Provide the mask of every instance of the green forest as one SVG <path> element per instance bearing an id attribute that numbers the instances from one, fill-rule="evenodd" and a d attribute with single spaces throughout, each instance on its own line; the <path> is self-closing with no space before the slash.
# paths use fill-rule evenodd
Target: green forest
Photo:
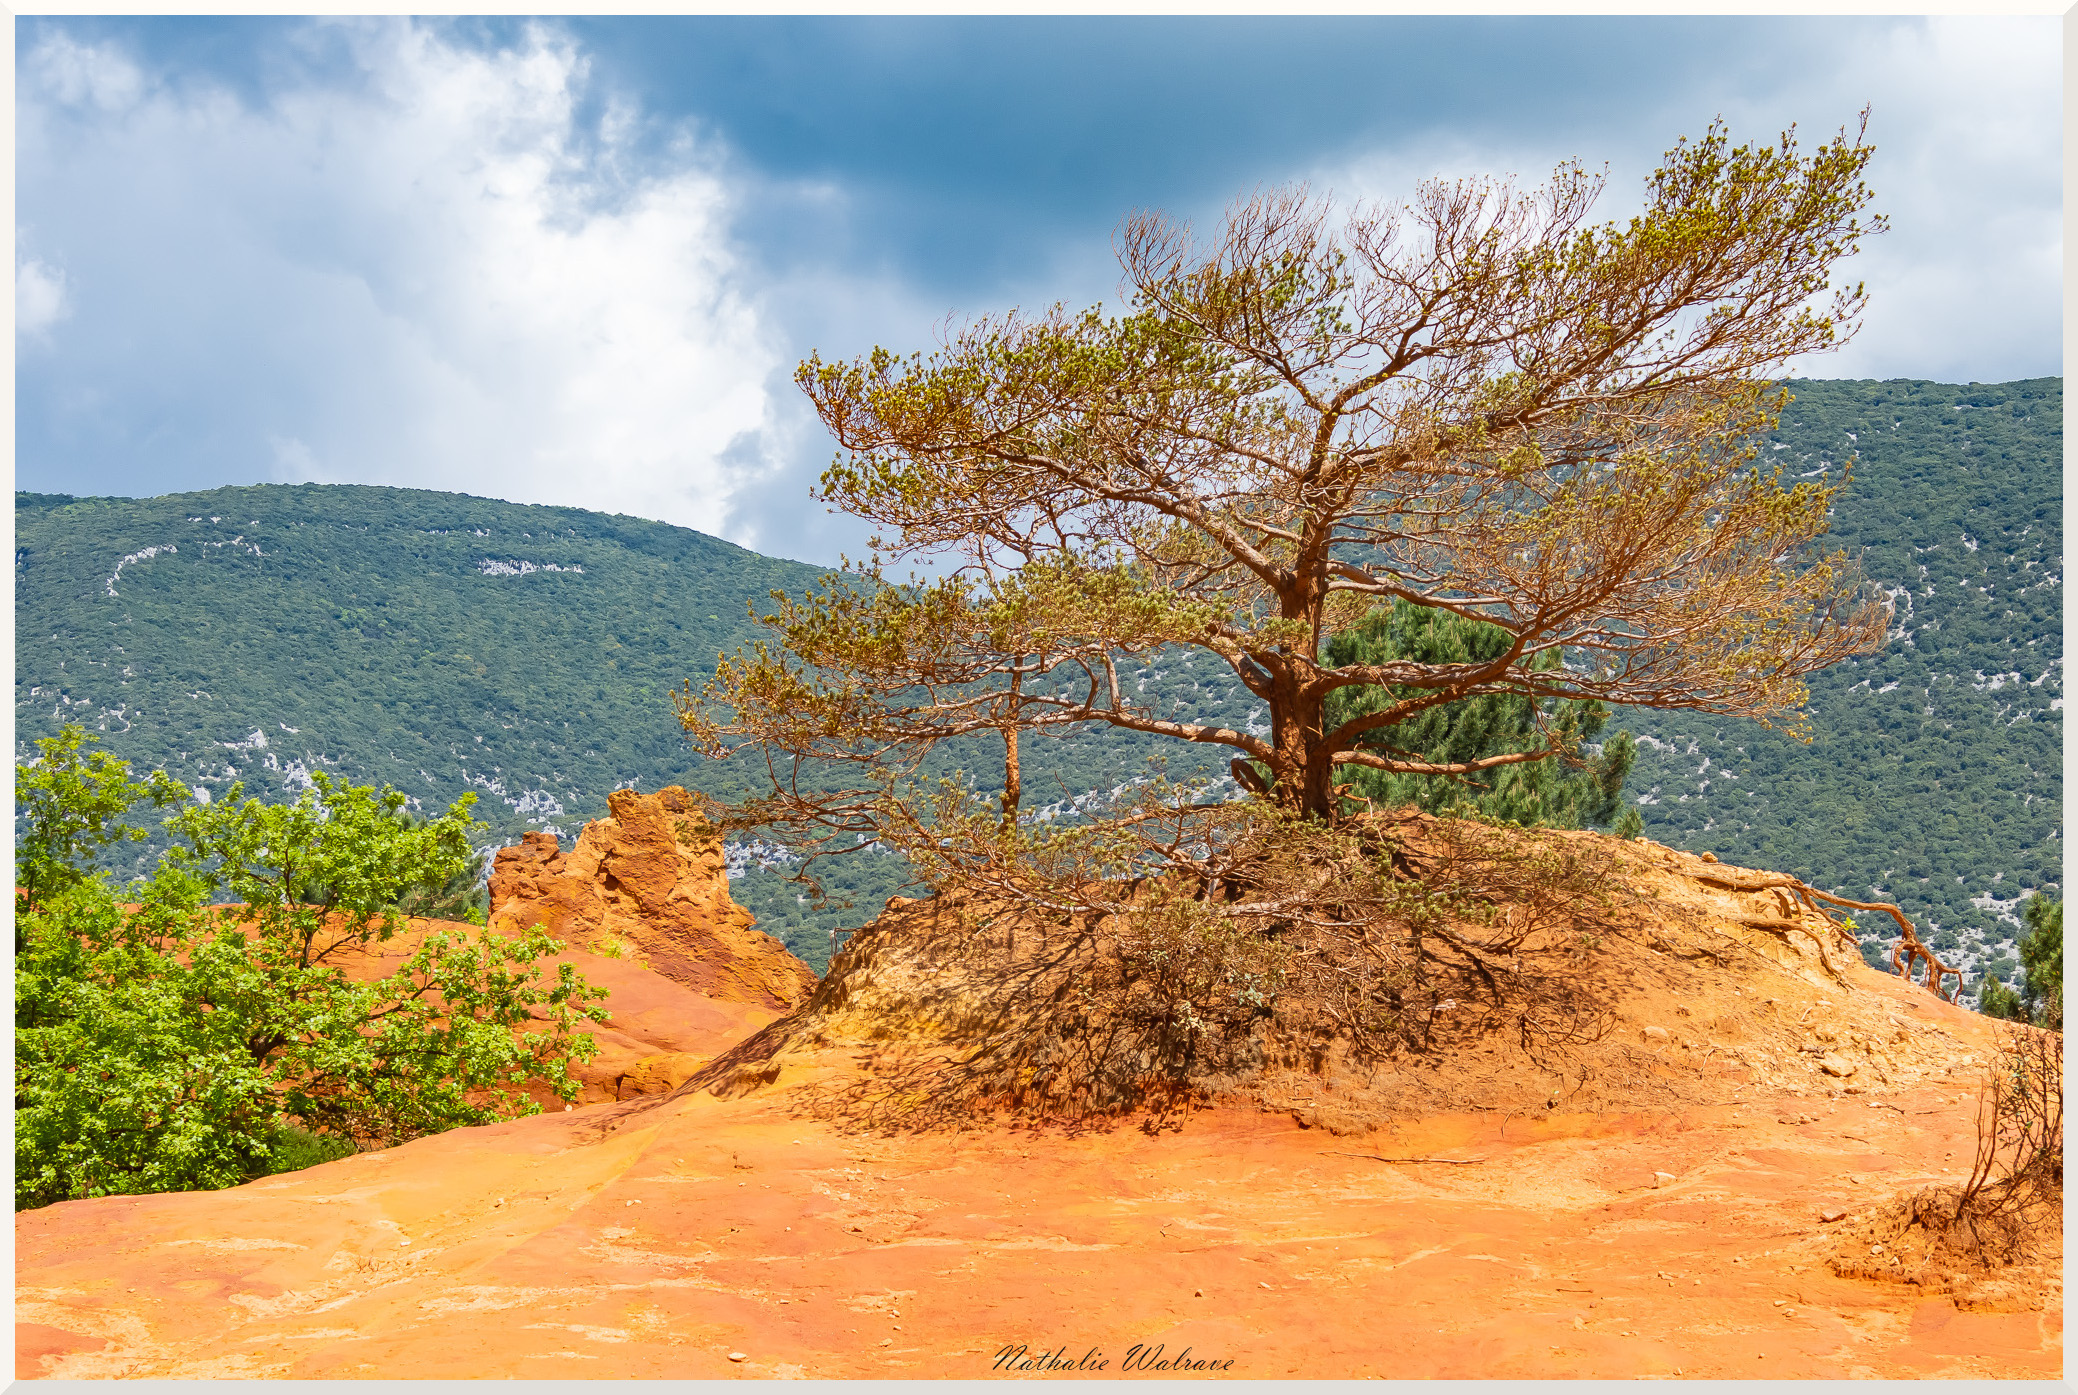
<path id="1" fill-rule="evenodd" d="M 1885 648 L 1811 677 L 1812 742 L 1805 746 L 1751 722 L 1639 710 L 1616 714 L 1640 743 L 1626 796 L 1641 807 L 1646 835 L 1674 847 L 1712 851 L 1728 863 L 1782 870 L 1854 899 L 1896 901 L 1951 964 L 2013 981 L 2021 902 L 2035 888 L 2061 896 L 2062 684 L 2061 379 L 2042 379 L 1991 386 L 1915 382 L 1801 382 L 1765 453 L 1789 476 L 1838 480 L 1852 466 L 1826 542 L 1858 555 L 1869 578 L 1890 594 L 1896 611 Z M 1873 927 L 1865 956 L 1889 939 Z"/>
<path id="2" fill-rule="evenodd" d="M 265 485 L 136 500 L 16 494 L 17 759 L 69 720 L 87 725 L 114 755 L 218 797 L 236 780 L 266 798 L 292 798 L 320 769 L 354 784 L 391 784 L 430 812 L 473 790 L 488 845 L 543 827 L 571 840 L 615 788 L 680 783 L 727 800 L 757 788 L 762 763 L 706 761 L 684 743 L 668 695 L 686 680 L 705 681 L 717 656 L 761 635 L 752 615 L 774 589 L 798 592 L 823 573 L 684 529 L 617 515 L 362 485 Z M 1763 455 L 1789 476 L 1852 480 L 1836 507 L 1832 534 L 1894 598 L 1897 613 L 1886 649 L 1812 680 L 1813 743 L 1804 746 L 1749 722 L 1636 709 L 1612 711 L 1604 736 L 1628 729 L 1638 746 L 1624 797 L 1654 839 L 1740 864 L 1781 869 L 1848 896 L 1898 900 L 1953 962 L 2014 978 L 2020 900 L 2033 888 L 2061 894 L 2061 380 L 1988 386 L 1806 381 Z M 869 849 L 817 864 L 830 899 L 819 906 L 788 876 L 784 850 L 740 841 L 729 850 L 736 898 L 818 970 L 843 931 L 866 922 L 907 882 L 902 861 Z M 1226 754 L 1097 730 L 1026 743 L 1023 808 L 1046 817 L 1105 796 L 1165 754 L 1171 776 L 1223 772 Z M 1259 726 L 1254 699 L 1213 662 L 1163 655 L 1127 673 L 1135 689 L 1169 710 Z M 955 752 L 983 791 L 1000 787 L 1000 750 L 980 742 Z M 124 876 L 150 865 L 162 841 L 130 848 Z"/>

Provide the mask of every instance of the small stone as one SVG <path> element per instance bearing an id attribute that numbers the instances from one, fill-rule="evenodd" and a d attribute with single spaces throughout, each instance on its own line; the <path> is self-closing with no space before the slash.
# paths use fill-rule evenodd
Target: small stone
<path id="1" fill-rule="evenodd" d="M 1773 1306 L 1778 1307 L 1782 1307 L 1784 1304 L 1784 1300 L 1776 1299 L 1778 1300 L 1773 1300 Z"/>
<path id="2" fill-rule="evenodd" d="M 1655 1171 L 1653 1186 L 1662 1187 L 1671 1183 L 1676 1180 L 1675 1174 L 1663 1171 Z"/>
<path id="3" fill-rule="evenodd" d="M 1266 1282 L 1260 1282 L 1259 1287 L 1265 1289 L 1269 1289 L 1272 1287 Z"/>
<path id="4" fill-rule="evenodd" d="M 1828 1054 L 1820 1059 L 1820 1067 L 1826 1074 L 1839 1078 L 1845 1078 L 1854 1074 L 1857 1066 L 1836 1054 Z"/>
<path id="5" fill-rule="evenodd" d="M 1706 851 L 1699 855 L 1702 862 L 1709 863 L 1716 863 L 1718 860 L 1714 853 Z"/>
<path id="6" fill-rule="evenodd" d="M 1870 1252 L 1871 1256 L 1882 1255 L 1884 1247 L 1879 1243 L 1871 1244 Z"/>
<path id="7" fill-rule="evenodd" d="M 1669 1031 L 1663 1027 L 1657 1026 L 1647 1026 L 1642 1029 L 1641 1036 L 1647 1043 L 1667 1043 L 1671 1038 Z"/>
<path id="8" fill-rule="evenodd" d="M 1844 1208 L 1830 1208 L 1819 1212 L 1819 1219 L 1822 1224 L 1829 1224 L 1837 1222 L 1845 1218 L 1847 1214 Z"/>
<path id="9" fill-rule="evenodd" d="M 728 1359 L 732 1362 L 742 1362 L 747 1360 L 747 1354 L 740 1352 L 733 1352 L 728 1354 Z"/>
<path id="10" fill-rule="evenodd" d="M 1204 1290 L 1200 1288 L 1195 1290 L 1194 1296 L 1200 1298 L 1204 1297 Z"/>

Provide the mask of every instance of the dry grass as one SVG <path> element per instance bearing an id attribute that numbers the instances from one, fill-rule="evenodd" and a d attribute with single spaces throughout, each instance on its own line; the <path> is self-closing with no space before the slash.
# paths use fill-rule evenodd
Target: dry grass
<path id="1" fill-rule="evenodd" d="M 1841 1275 L 1903 1282 L 1931 1292 L 1955 1292 L 1963 1306 L 1972 1306 L 1971 1295 L 1994 1294 L 1976 1306 L 2028 1307 L 2036 1290 L 2060 1270 L 2063 1228 L 2063 1037 L 2058 1033 L 2019 1026 L 2008 1035 L 1998 1065 L 1981 1088 L 1973 1165 L 1965 1182 L 1932 1186 L 1890 1202 L 1844 1240 L 1830 1267 Z"/>

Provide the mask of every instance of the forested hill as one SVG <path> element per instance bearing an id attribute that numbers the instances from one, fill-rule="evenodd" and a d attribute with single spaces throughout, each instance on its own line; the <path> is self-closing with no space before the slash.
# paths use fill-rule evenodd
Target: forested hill
<path id="1" fill-rule="evenodd" d="M 2062 380 L 2042 379 L 1991 386 L 1915 382 L 1800 382 L 1767 453 L 1791 476 L 1838 480 L 1850 460 L 1853 473 L 1824 542 L 1860 554 L 1866 572 L 1892 595 L 1896 613 L 1885 649 L 1811 678 L 1814 741 L 1805 746 L 1748 723 L 1633 710 L 1616 719 L 1644 738 L 1629 785 L 1654 839 L 1743 865 L 1784 870 L 1851 897 L 1898 901 L 1951 961 L 2011 975 L 2018 900 L 2035 888 L 2062 894 Z"/>
<path id="2" fill-rule="evenodd" d="M 799 594 L 823 569 L 767 557 L 685 528 L 577 509 L 518 505 L 447 493 L 351 485 L 272 485 L 138 499 L 16 494 L 17 758 L 72 720 L 139 768 L 163 768 L 208 798 L 243 780 L 249 796 L 290 798 L 318 768 L 356 783 L 392 784 L 432 811 L 473 790 L 490 841 L 511 842 L 527 827 L 574 835 L 618 787 L 679 783 L 731 800 L 764 776 L 761 761 L 708 762 L 685 744 L 668 695 L 680 684 L 712 677 L 717 655 L 768 634 L 750 618 L 775 589 Z M 810 964 L 826 962 L 834 929 L 867 921 L 907 879 L 900 860 L 872 852 L 824 864 L 835 905 L 818 909 L 753 846 L 732 852 L 737 897 Z M 1109 786 L 1144 759 L 1150 739 L 1039 742 L 1027 757 L 1028 808 Z M 1231 692 L 1195 698 L 1243 720 L 1248 695 L 1229 681 Z M 955 752 L 994 761 L 979 779 L 1000 780 L 998 751 Z M 148 845 L 117 871 L 130 873 L 155 853 Z"/>
<path id="3" fill-rule="evenodd" d="M 17 747 L 79 720 L 121 756 L 219 794 L 235 779 L 263 797 L 280 797 L 320 767 L 358 783 L 389 783 L 436 809 L 471 789 L 479 812 L 503 837 L 543 825 L 574 833 L 616 787 L 686 781 L 725 796 L 735 792 L 737 772 L 713 768 L 684 745 L 668 695 L 685 678 L 712 675 L 715 657 L 759 633 L 747 610 L 774 589 L 798 591 L 821 570 L 767 557 L 685 528 L 577 509 L 518 505 L 446 493 L 349 485 L 232 488 L 138 500 L 17 494 Z"/>
<path id="4" fill-rule="evenodd" d="M 763 633 L 747 612 L 773 589 L 798 592 L 819 569 L 762 556 L 689 530 L 618 516 L 383 487 L 306 485 L 227 489 L 139 501 L 17 494 L 17 747 L 80 720 L 119 755 L 218 794 L 235 778 L 279 798 L 321 767 L 357 782 L 394 784 L 434 808 L 471 789 L 501 841 L 530 826 L 574 833 L 617 786 L 680 783 L 729 798 L 760 771 L 707 764 L 683 744 L 667 694 L 681 681 L 711 676 L 716 655 Z M 1800 746 L 1748 722 L 1631 709 L 1611 721 L 1644 737 L 1629 788 L 1653 838 L 1750 866 L 1781 868 L 1852 897 L 1898 899 L 1960 963 L 1999 964 L 2020 894 L 2061 882 L 2061 380 L 1988 386 L 1804 381 L 1768 452 L 1790 476 L 1834 478 L 1854 459 L 1829 542 L 1854 550 L 1897 601 L 1897 621 L 1884 651 L 1813 679 L 1814 743 Z M 864 923 L 903 879 L 899 862 L 876 854 L 845 859 L 828 880 L 855 905 L 818 912 L 776 873 L 745 865 L 736 895 L 811 964 L 825 961 L 831 929 Z M 1093 734 L 1027 752 L 1026 808 L 1113 786 L 1141 768 L 1156 739 Z M 1258 706 L 1208 655 L 1184 655 L 1127 675 L 1172 710 L 1253 728 Z M 971 751 L 982 787 L 1001 777 L 989 752 Z M 1175 753 L 1178 773 L 1203 763 L 1196 748 Z"/>

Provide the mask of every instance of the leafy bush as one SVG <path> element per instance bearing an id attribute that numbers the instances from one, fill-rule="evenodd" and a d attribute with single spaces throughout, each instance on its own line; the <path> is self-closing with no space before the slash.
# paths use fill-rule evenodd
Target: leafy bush
<path id="1" fill-rule="evenodd" d="M 437 819 L 412 821 L 395 792 L 337 785 L 322 776 L 291 806 L 237 800 L 181 809 L 167 823 L 184 839 L 126 905 L 100 876 L 80 874 L 41 900 L 17 897 L 16 1207 L 91 1195 L 223 1187 L 365 1144 L 381 1146 L 461 1125 L 539 1111 L 524 1089 L 534 1082 L 569 1100 L 578 1093 L 566 1065 L 594 1049 L 578 1024 L 606 1019 L 597 990 L 564 964 L 548 977 L 539 961 L 561 948 L 538 929 L 507 940 L 488 931 L 428 933 L 395 965 L 382 947 L 403 925 L 396 905 L 412 890 L 444 882 L 469 863 L 467 797 Z M 151 790 L 82 755 L 70 731 L 43 744 L 37 786 L 59 808 Z M 206 905 L 218 889 L 240 897 L 239 905 Z"/>
<path id="2" fill-rule="evenodd" d="M 2023 912 L 2030 930 L 2019 945 L 2020 958 L 2025 970 L 2025 985 L 2023 993 L 2028 1020 L 2060 1032 L 2063 1024 L 2062 955 L 2062 902 L 2038 895 L 2029 899 Z"/>
<path id="3" fill-rule="evenodd" d="M 143 801 L 164 806 L 187 798 L 187 788 L 158 770 L 141 783 L 130 780 L 128 764 L 103 751 L 85 752 L 84 743 L 93 740 L 79 724 L 67 724 L 56 736 L 36 741 L 40 756 L 26 766 L 17 766 L 17 885 L 29 904 L 36 905 L 91 876 L 101 853 L 115 843 L 144 841 L 146 831 L 123 822 L 131 806 Z M 18 927 L 17 952 L 22 947 Z"/>
<path id="4" fill-rule="evenodd" d="M 2021 996 L 1991 973 L 1987 973 L 1981 981 L 1978 996 L 1978 1010 L 1985 1015 L 2010 1020 L 2023 1020 L 2025 1012 Z"/>
<path id="5" fill-rule="evenodd" d="M 2000 971 L 2012 971 L 2011 959 L 1993 965 L 1980 983 L 1978 1007 L 1984 1014 L 2061 1031 L 2063 1023 L 2062 965 L 2062 902 L 2036 894 L 2025 903 L 2023 913 L 2028 929 L 2018 947 L 2023 986 L 2017 991 L 2001 980 Z"/>
<path id="6" fill-rule="evenodd" d="M 351 1141 L 327 1135 L 315 1134 L 290 1124 L 282 1128 L 277 1135 L 271 1157 L 270 1173 L 281 1173 L 297 1171 L 351 1155 L 356 1150 Z"/>

